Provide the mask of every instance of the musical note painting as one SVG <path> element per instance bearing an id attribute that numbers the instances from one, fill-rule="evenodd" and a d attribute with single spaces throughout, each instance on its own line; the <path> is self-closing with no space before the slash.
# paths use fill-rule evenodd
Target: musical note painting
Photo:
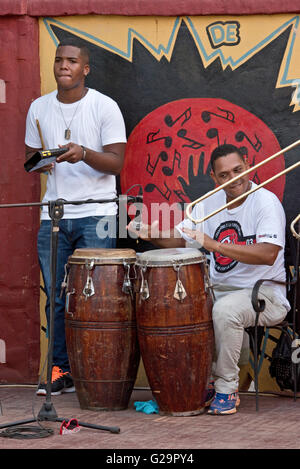
<path id="1" fill-rule="evenodd" d="M 251 166 L 255 165 L 268 156 L 280 150 L 280 146 L 275 135 L 265 123 L 253 114 L 231 102 L 215 98 L 188 98 L 165 104 L 146 116 L 133 130 L 127 143 L 124 180 L 126 176 L 133 183 L 130 168 L 130 162 L 135 161 L 134 170 L 139 183 L 143 182 L 144 192 L 144 197 L 150 205 L 158 201 L 167 202 L 174 207 L 178 202 L 178 211 L 186 204 L 195 199 L 213 188 L 209 165 L 210 155 L 215 147 L 226 142 L 234 144 L 239 147 Z M 268 172 L 270 176 L 284 169 L 284 156 L 276 160 Z M 280 183 L 275 181 L 268 186 L 282 199 L 284 191 L 284 179 Z M 251 178 L 258 183 L 265 178 L 266 169 L 263 167 L 252 174 Z M 188 111 L 189 119 L 185 118 Z"/>
<path id="2" fill-rule="evenodd" d="M 300 39 L 296 35 L 300 17 L 289 15 L 273 15 L 267 19 L 262 16 L 225 18 L 200 17 L 162 18 L 105 18 L 109 28 L 104 26 L 104 18 L 69 18 L 63 23 L 58 19 L 46 18 L 41 26 L 42 39 L 50 36 L 54 44 L 66 37 L 79 36 L 91 49 L 91 72 L 87 79 L 87 85 L 109 95 L 118 102 L 125 119 L 128 139 L 125 157 L 125 164 L 118 182 L 118 190 L 123 193 L 136 183 L 143 188 L 143 199 L 149 213 L 152 204 L 164 203 L 176 208 L 180 217 L 184 217 L 184 205 L 200 197 L 214 187 L 210 174 L 210 154 L 215 147 L 228 142 L 239 147 L 251 167 L 299 138 L 300 108 L 298 87 L 300 83 L 300 65 L 297 59 L 300 48 Z M 275 193 L 283 203 L 288 219 L 296 215 L 299 209 L 300 189 L 295 173 L 291 172 L 266 187 Z M 251 174 L 251 179 L 259 184 L 299 159 L 298 150 L 289 152 L 288 161 L 284 155 Z"/>

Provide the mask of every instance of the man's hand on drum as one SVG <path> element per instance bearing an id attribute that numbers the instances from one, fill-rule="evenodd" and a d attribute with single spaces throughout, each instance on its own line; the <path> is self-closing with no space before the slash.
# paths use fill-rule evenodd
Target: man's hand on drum
<path id="1" fill-rule="evenodd" d="M 127 226 L 128 231 L 129 231 L 132 237 L 136 237 L 137 238 L 139 237 L 144 240 L 149 241 L 153 238 L 159 238 L 159 223 L 158 221 L 154 221 L 151 225 L 146 224 L 142 222 L 137 222 L 133 219 Z"/>
<path id="2" fill-rule="evenodd" d="M 182 228 L 182 231 L 192 239 L 196 241 L 209 252 L 215 252 L 218 246 L 218 242 L 210 237 L 206 234 L 199 230 L 193 230 L 186 228 Z"/>

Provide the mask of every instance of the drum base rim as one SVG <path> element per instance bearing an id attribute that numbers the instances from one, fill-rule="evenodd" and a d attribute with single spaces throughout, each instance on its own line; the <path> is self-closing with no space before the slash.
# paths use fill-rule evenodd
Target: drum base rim
<path id="1" fill-rule="evenodd" d="M 97 406 L 93 407 L 88 405 L 80 405 L 80 408 L 83 410 L 88 410 L 97 412 L 102 411 L 110 412 L 111 411 L 119 411 L 126 410 L 128 409 L 128 405 L 126 406 L 118 406 L 114 407 L 104 406 L 106 407 L 101 406 Z"/>
<path id="2" fill-rule="evenodd" d="M 184 417 L 199 415 L 204 413 L 205 411 L 205 406 L 196 410 L 179 412 L 167 411 L 159 411 L 159 415 L 164 416 Z"/>

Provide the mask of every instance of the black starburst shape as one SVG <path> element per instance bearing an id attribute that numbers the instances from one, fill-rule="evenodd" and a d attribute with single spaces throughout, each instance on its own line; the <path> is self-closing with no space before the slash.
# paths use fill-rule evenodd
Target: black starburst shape
<path id="1" fill-rule="evenodd" d="M 279 71 L 289 38 L 292 26 L 288 28 L 280 35 L 236 69 L 232 70 L 228 65 L 224 71 L 219 58 L 205 68 L 195 42 L 183 19 L 177 35 L 170 62 L 164 57 L 158 61 L 137 38 L 133 40 L 132 61 L 125 59 L 114 53 L 83 39 L 80 40 L 91 50 L 91 71 L 87 80 L 87 85 L 109 95 L 118 102 L 125 119 L 128 136 L 136 125 L 148 114 L 160 106 L 175 100 L 187 98 L 221 98 L 229 101 L 256 115 L 272 130 L 282 149 L 299 139 L 300 112 L 294 112 L 290 104 L 294 87 L 276 88 Z M 298 171 L 287 173 L 286 186 L 283 203 L 289 221 L 299 213 L 300 188 Z M 52 24 L 51 27 L 58 40 L 76 36 L 70 32 Z M 288 166 L 299 160 L 299 150 L 296 148 L 288 153 L 286 165 Z"/>

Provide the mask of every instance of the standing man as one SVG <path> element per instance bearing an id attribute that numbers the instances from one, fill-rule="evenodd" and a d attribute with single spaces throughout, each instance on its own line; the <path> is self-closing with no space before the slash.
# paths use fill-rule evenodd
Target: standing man
<path id="1" fill-rule="evenodd" d="M 207 394 L 207 403 L 211 403 L 208 414 L 231 414 L 236 412 L 236 408 L 239 403 L 238 391 L 239 377 L 239 369 L 238 365 L 244 336 L 244 328 L 254 326 L 256 314 L 251 303 L 252 288 L 258 279 L 270 279 L 285 281 L 284 255 L 285 237 L 285 215 L 281 204 L 276 196 L 268 190 L 261 188 L 205 221 L 203 226 L 195 225 L 188 219 L 183 220 L 171 233 L 159 233 L 155 239 L 150 239 L 154 226 L 142 226 L 140 232 L 134 230 L 134 221 L 129 224 L 129 228 L 144 239 L 150 240 L 161 247 L 184 247 L 186 241 L 198 247 L 202 246 L 211 253 L 210 264 L 210 276 L 216 299 L 213 309 L 213 317 L 216 359 L 213 365 L 213 382 L 210 383 Z M 211 156 L 212 178 L 217 185 L 222 185 L 240 174 L 240 178 L 222 190 L 194 206 L 192 218 L 198 220 L 242 195 L 256 185 L 249 180 L 248 175 L 242 175 L 249 167 L 239 149 L 232 145 L 224 144 L 214 150 Z M 290 307 L 285 294 L 285 286 L 271 284 L 260 287 L 259 298 L 265 300 L 266 308 L 259 316 L 259 325 L 270 326 L 280 322 L 286 315 Z"/>
<path id="2" fill-rule="evenodd" d="M 95 90 L 85 87 L 85 79 L 90 70 L 88 49 L 76 40 L 66 40 L 57 46 L 54 65 L 54 74 L 58 89 L 37 99 L 29 107 L 26 123 L 26 160 L 43 147 L 50 149 L 62 146 L 67 148 L 67 152 L 57 158 L 56 162 L 44 167 L 39 171 L 48 171 L 47 186 L 43 202 L 54 201 L 60 198 L 67 200 L 110 199 L 116 198 L 116 184 L 115 177 L 122 170 L 126 141 L 126 132 L 123 118 L 117 103 L 110 98 Z M 60 298 L 61 286 L 64 276 L 64 267 L 69 257 L 76 248 L 114 248 L 116 244 L 116 226 L 117 204 L 112 202 L 98 204 L 64 205 L 64 217 L 59 223 L 56 295 L 52 384 L 52 394 L 74 391 L 66 348 L 64 319 L 65 295 Z M 41 224 L 38 236 L 38 254 L 47 297 L 46 314 L 49 325 L 51 281 L 50 256 L 51 221 L 48 213 L 48 206 L 43 206 L 41 217 Z M 42 384 L 36 393 L 46 395 L 46 385 Z"/>

